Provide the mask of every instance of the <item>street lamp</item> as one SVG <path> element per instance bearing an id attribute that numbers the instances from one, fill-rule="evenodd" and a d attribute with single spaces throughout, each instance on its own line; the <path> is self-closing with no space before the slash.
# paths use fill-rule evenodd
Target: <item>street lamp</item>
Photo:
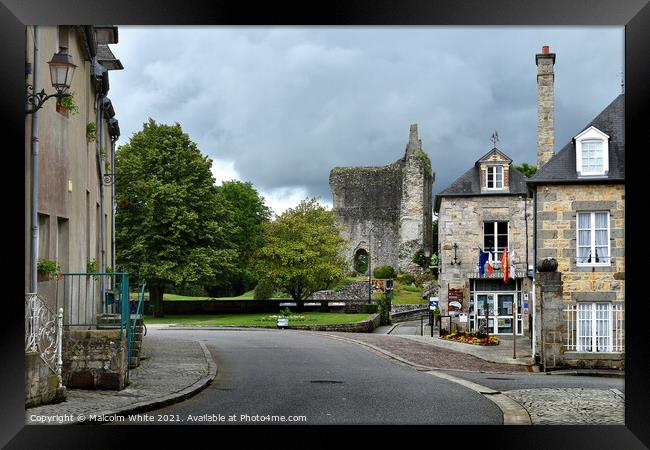
<path id="1" fill-rule="evenodd" d="M 60 47 L 59 52 L 53 55 L 52 59 L 48 63 L 50 71 L 51 81 L 52 86 L 56 89 L 56 93 L 47 95 L 44 89 L 37 93 L 27 94 L 27 103 L 34 106 L 30 109 L 27 109 L 26 113 L 31 114 L 39 110 L 47 100 L 53 97 L 59 99 L 71 95 L 66 91 L 70 88 L 76 66 L 73 62 L 72 56 L 67 51 L 67 47 Z M 27 91 L 33 90 L 33 85 L 27 84 Z"/>

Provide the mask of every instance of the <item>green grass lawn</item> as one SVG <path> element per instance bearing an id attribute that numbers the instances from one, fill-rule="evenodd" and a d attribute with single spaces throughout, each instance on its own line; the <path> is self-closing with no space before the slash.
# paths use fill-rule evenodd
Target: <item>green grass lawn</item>
<path id="1" fill-rule="evenodd" d="M 205 326 L 209 325 L 214 326 L 224 325 L 239 326 L 277 326 L 276 320 L 262 320 L 277 313 L 254 313 L 250 314 L 233 314 L 211 315 L 169 315 L 162 318 L 155 318 L 151 316 L 145 316 L 145 324 L 172 324 L 197 326 Z M 367 319 L 372 315 L 363 313 L 359 314 L 331 313 L 321 312 L 306 312 L 302 313 L 296 313 L 296 315 L 304 316 L 306 320 L 302 321 L 295 321 L 289 320 L 289 325 L 306 325 L 339 324 L 359 322 Z"/>

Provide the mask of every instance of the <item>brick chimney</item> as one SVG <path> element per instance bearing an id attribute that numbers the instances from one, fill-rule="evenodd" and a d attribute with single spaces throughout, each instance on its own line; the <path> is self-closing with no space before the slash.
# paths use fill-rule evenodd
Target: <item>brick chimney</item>
<path id="1" fill-rule="evenodd" d="M 554 154 L 554 66 L 556 55 L 549 52 L 549 46 L 543 46 L 542 53 L 536 54 L 538 97 L 538 117 L 537 140 L 537 165 L 538 171 Z"/>

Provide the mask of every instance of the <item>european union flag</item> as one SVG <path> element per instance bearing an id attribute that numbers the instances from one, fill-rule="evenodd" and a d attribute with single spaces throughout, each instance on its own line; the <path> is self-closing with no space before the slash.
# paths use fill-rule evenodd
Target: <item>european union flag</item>
<path id="1" fill-rule="evenodd" d="M 480 247 L 479 250 L 479 273 L 482 278 L 485 274 L 485 264 L 488 260 L 488 253 L 483 251 Z"/>

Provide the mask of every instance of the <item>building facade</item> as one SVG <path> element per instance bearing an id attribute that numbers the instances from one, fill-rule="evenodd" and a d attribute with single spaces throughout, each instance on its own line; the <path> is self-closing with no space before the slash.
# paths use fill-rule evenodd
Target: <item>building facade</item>
<path id="1" fill-rule="evenodd" d="M 86 272 L 94 264 L 96 273 L 114 268 L 114 188 L 112 170 L 114 163 L 115 142 L 119 136 L 119 128 L 112 103 L 107 96 L 109 90 L 108 71 L 123 69 L 120 61 L 114 57 L 108 45 L 117 42 L 117 27 L 71 26 L 27 26 L 26 31 L 26 83 L 35 93 L 43 89 L 49 94 L 55 91 L 51 81 L 48 63 L 59 51 L 67 52 L 76 66 L 68 92 L 72 94 L 72 105 L 51 98 L 36 112 L 26 114 L 25 129 L 25 275 L 26 317 L 34 314 L 34 308 L 56 314 L 61 304 L 57 304 L 56 281 L 38 275 L 38 263 L 47 260 L 56 262 L 61 272 Z M 47 390 L 47 368 L 32 354 L 30 366 L 42 366 L 26 374 L 26 405 L 34 405 L 52 400 L 52 393 Z M 33 341 L 26 355 L 39 347 Z M 71 311 L 78 305 L 64 305 Z M 39 333 L 34 328 L 29 333 Z"/>
<path id="2" fill-rule="evenodd" d="M 624 361 L 625 250 L 624 109 L 624 95 L 620 95 L 562 149 L 548 161 L 530 181 L 536 200 L 536 250 L 539 271 L 542 259 L 551 258 L 557 260 L 557 273 L 538 273 L 538 322 L 542 331 L 536 341 L 542 364 L 547 368 L 563 367 L 594 368 L 623 368 Z"/>
<path id="3" fill-rule="evenodd" d="M 442 316 L 449 316 L 453 328 L 470 331 L 474 331 L 486 326 L 491 334 L 512 334 L 516 313 L 516 333 L 520 335 L 529 333 L 529 301 L 532 285 L 527 273 L 532 250 L 532 201 L 528 196 L 525 176 L 512 166 L 512 160 L 499 149 L 494 148 L 474 163 L 473 167 L 436 196 L 435 211 L 438 215 L 439 306 Z M 505 282 L 501 261 L 505 250 L 509 251 L 509 261 L 514 268 Z M 490 274 L 485 263 L 483 274 L 479 269 L 479 250 L 489 252 L 489 263 L 493 270 Z M 488 305 L 489 316 L 486 323 L 485 304 Z"/>
<path id="4" fill-rule="evenodd" d="M 372 268 L 382 265 L 390 265 L 397 271 L 417 272 L 420 268 L 412 261 L 416 252 L 421 249 L 427 257 L 432 255 L 432 188 L 434 177 L 428 155 L 422 149 L 421 142 L 418 137 L 417 124 L 410 126 L 409 140 L 403 157 L 391 164 L 380 167 L 337 167 L 331 170 L 329 182 L 333 198 L 333 211 L 337 218 L 337 224 L 342 227 L 342 235 L 348 241 L 346 255 L 351 267 L 355 267 L 360 259 L 368 259 Z"/>
<path id="5" fill-rule="evenodd" d="M 528 182 L 535 200 L 536 326 L 540 331 L 535 338 L 535 352 L 545 370 L 564 367 L 581 368 L 624 368 L 625 250 L 625 181 L 624 94 L 620 95 L 578 133 L 556 155 L 553 150 L 553 65 L 556 57 L 545 46 L 542 53 L 536 55 L 539 84 L 545 84 L 539 93 L 538 158 L 538 171 Z M 550 149 L 539 147 L 550 144 Z"/>

